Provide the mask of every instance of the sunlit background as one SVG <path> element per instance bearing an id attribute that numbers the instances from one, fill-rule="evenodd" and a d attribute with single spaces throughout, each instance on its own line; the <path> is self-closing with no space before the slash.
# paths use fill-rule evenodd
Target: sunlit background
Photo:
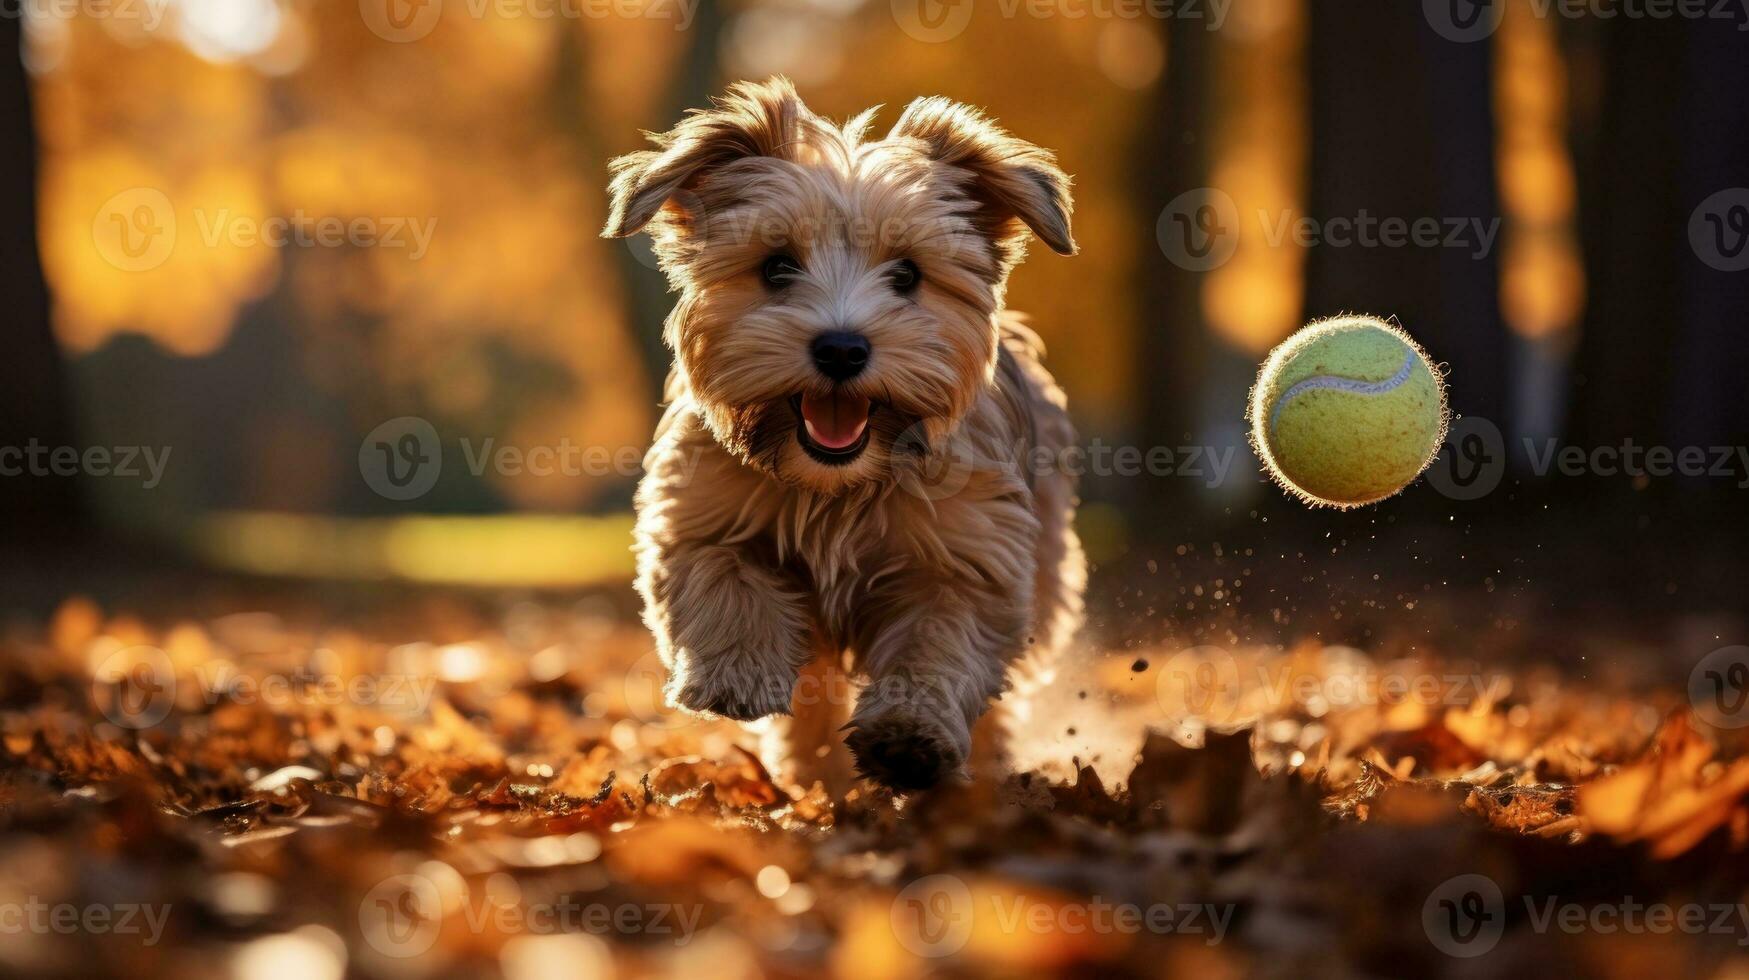
<path id="1" fill-rule="evenodd" d="M 938 92 L 984 107 L 1018 134 L 1054 148 L 1076 179 L 1078 258 L 1037 255 L 1015 277 L 1010 304 L 1033 315 L 1086 440 L 1238 450 L 1237 474 L 1222 482 L 1090 478 L 1082 523 L 1096 560 L 1124 553 L 1159 508 L 1219 521 L 1276 504 L 1243 443 L 1243 392 L 1261 355 L 1309 318 L 1355 309 L 1399 318 L 1452 372 L 1454 407 L 1517 437 L 1568 434 L 1573 409 L 1621 366 L 1619 316 L 1604 323 L 1605 354 L 1585 364 L 1588 283 L 1631 266 L 1668 284 L 1672 265 L 1695 265 L 1684 235 L 1656 242 L 1660 264 L 1631 263 L 1620 253 L 1635 225 L 1594 225 L 1589 268 L 1584 247 L 1586 153 L 1596 195 L 1615 189 L 1635 159 L 1599 149 L 1634 99 L 1611 86 L 1608 66 L 1680 42 L 1685 25 L 1638 24 L 1636 41 L 1606 23 L 1556 19 L 1530 0 L 1500 2 L 1498 30 L 1476 43 L 1447 40 L 1418 11 L 1381 5 L 1341 23 L 1304 0 L 1180 6 L 1171 18 L 1097 6 L 837 0 L 585 3 L 580 0 L 134 0 L 114 6 L 29 4 L 24 41 L 38 143 L 40 252 L 81 444 L 171 446 L 163 482 L 148 492 L 117 479 L 84 490 L 105 523 L 142 532 L 221 565 L 268 574 L 568 584 L 622 577 L 633 465 L 579 474 L 468 466 L 461 447 L 580 447 L 636 456 L 651 431 L 668 362 L 657 336 L 670 299 L 643 242 L 600 240 L 607 162 L 736 79 L 788 74 L 816 110 L 837 117 Z M 412 500 L 385 499 L 360 478 L 359 446 L 384 421 L 426 419 L 448 453 L 435 485 Z M 1339 246 L 1270 233 L 1287 222 L 1365 216 L 1487 222 L 1489 248 Z M 1162 209 L 1201 187 L 1226 195 L 1240 220 L 1231 258 L 1207 270 L 1173 263 Z M 1700 434 L 1742 423 L 1667 389 L 1646 398 Z M 1625 432 L 1619 399 L 1593 412 L 1592 436 Z M 1666 225 L 1681 227 L 1704 181 L 1670 196 Z M 1664 360 L 1742 361 L 1740 343 L 1712 357 L 1705 326 L 1701 346 Z M 289 244 L 251 234 L 262 227 L 292 231 Z"/>
<path id="2" fill-rule="evenodd" d="M 1544 0 L 746 0 L 34 0 L 0 10 L 0 120 L 0 278 L 10 330 L 0 370 L 0 468 L 24 445 L 132 450 L 136 474 L 0 477 L 0 912 L 43 900 L 174 908 L 164 942 L 0 924 L 0 973 L 84 977 L 598 976 L 1247 975 L 1305 955 L 1319 976 L 1458 973 L 1475 966 L 1421 942 L 1423 896 L 1480 869 L 1513 894 L 1745 899 L 1749 699 L 1724 713 L 1724 681 L 1746 675 L 1749 455 L 1749 33 L 1716 19 L 1592 17 Z M 1077 520 L 1093 564 L 1087 628 L 1011 744 L 1018 781 L 905 799 L 778 784 L 741 728 L 665 710 L 662 667 L 629 585 L 632 494 L 669 370 L 658 327 L 673 302 L 643 240 L 600 239 L 609 162 L 736 81 L 782 73 L 828 117 L 943 94 L 984 108 L 1020 136 L 1052 148 L 1075 179 L 1077 257 L 1035 249 L 1008 294 L 1044 338 L 1086 446 L 1197 451 L 1196 473 L 1088 476 Z M 1358 511 L 1308 510 L 1263 479 L 1245 442 L 1245 398 L 1261 357 L 1304 322 L 1350 310 L 1395 317 L 1444 365 L 1466 439 L 1494 433 L 1498 486 L 1451 482 L 1476 445 L 1457 444 L 1403 495 Z M 895 924 L 917 882 L 947 878 L 983 901 L 1083 910 L 1086 896 L 1227 902 L 1239 932 L 1225 945 L 1062 929 L 968 928 L 963 956 L 943 959 Z M 1550 935 L 1533 951 L 1515 916 L 1506 974 L 1674 975 L 1697 948 L 1683 935 Z M 661 901 L 707 914 L 680 938 L 468 925 L 467 910 L 545 907 L 574 896 L 625 909 Z M 1726 448 L 1729 469 L 1697 478 L 1540 471 L 1524 445 Z M 1365 221 L 1434 222 L 1438 242 L 1394 245 L 1345 239 Z M 1444 686 L 1426 703 L 1383 697 L 1386 681 L 1434 677 Z M 442 459 L 393 477 L 405 446 Z M 1734 933 L 1711 960 L 1744 971 Z M 361 679 L 395 688 L 308 698 Z M 536 472 L 560 452 L 582 469 Z M 1715 710 L 1694 695 L 1711 670 Z"/>

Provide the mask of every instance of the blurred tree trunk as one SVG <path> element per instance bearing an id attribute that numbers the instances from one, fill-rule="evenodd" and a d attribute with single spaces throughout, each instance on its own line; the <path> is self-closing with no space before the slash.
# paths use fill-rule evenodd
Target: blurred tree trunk
<path id="1" fill-rule="evenodd" d="M 1642 442 L 1658 441 L 1668 430 L 1671 403 L 1668 395 L 1677 347 L 1678 285 L 1687 239 L 1678 173 L 1685 150 L 1682 105 L 1672 97 L 1687 77 L 1683 24 L 1672 19 L 1600 24 L 1602 70 L 1595 76 L 1602 89 L 1600 114 L 1576 132 L 1576 168 L 1581 194 L 1579 211 L 1589 299 L 1574 363 L 1574 383 L 1568 438 L 1581 446 L 1616 444 L 1628 436 Z"/>
<path id="2" fill-rule="evenodd" d="M 1487 417 L 1510 433 L 1511 345 L 1498 308 L 1499 209 L 1496 194 L 1490 44 L 1453 42 L 1436 33 L 1424 15 L 1422 3 L 1399 0 L 1348 0 L 1342 3 L 1312 3 L 1308 57 L 1312 134 L 1308 208 L 1320 228 L 1361 218 L 1439 221 L 1442 241 L 1438 246 L 1313 246 L 1308 257 L 1306 303 L 1310 317 L 1357 311 L 1394 317 L 1452 371 L 1454 411 Z M 1443 240 L 1452 222 L 1464 222 L 1461 243 L 1453 247 Z"/>
<path id="3" fill-rule="evenodd" d="M 646 237 L 636 236 L 614 246 L 627 301 L 627 318 L 656 396 L 660 398 L 672 359 L 662 340 L 661 327 L 672 304 L 665 277 L 657 270 Z M 716 82 L 716 54 L 719 48 L 723 13 L 718 3 L 707 0 L 699 4 L 690 31 L 690 45 L 675 74 L 670 83 L 663 120 L 677 121 L 685 110 L 705 105 Z M 582 159 L 590 169 L 584 185 L 606 190 L 608 156 L 583 101 L 582 59 L 587 57 L 581 32 L 570 31 L 567 43 L 561 47 L 555 82 L 557 109 L 568 130 L 577 134 Z"/>
<path id="4" fill-rule="evenodd" d="M 37 245 L 37 148 L 28 79 L 21 57 L 21 19 L 15 16 L 0 17 L 0 139 L 7 151 L 0 155 L 0 294 L 6 297 L 9 325 L 5 357 L 0 359 L 0 447 L 24 449 L 34 443 L 47 447 L 75 445 L 68 391 L 60 355 L 52 333 L 48 298 Z M 0 524 L 15 532 L 53 532 L 73 529 L 83 515 L 74 479 L 28 474 L 0 476 Z M 20 463 L 8 457 L 8 470 Z"/>
<path id="5" fill-rule="evenodd" d="M 1620 446 L 1626 438 L 1644 446 L 1749 446 L 1749 400 L 1742 387 L 1749 370 L 1749 271 L 1741 271 L 1749 236 L 1749 111 L 1749 38 L 1731 21 L 1697 18 L 1603 23 L 1579 40 L 1594 53 L 1602 94 L 1598 111 L 1576 128 L 1581 220 L 1590 297 L 1576 358 L 1569 439 L 1582 446 Z"/>
<path id="6" fill-rule="evenodd" d="M 1173 261 L 1158 241 L 1152 220 L 1141 231 L 1151 239 L 1138 258 L 1139 328 L 1137 374 L 1129 388 L 1139 393 L 1139 431 L 1129 434 L 1139 445 L 1167 447 L 1200 444 L 1199 408 L 1207 381 L 1209 359 L 1218 355 L 1199 301 L 1203 274 Z M 1208 98 L 1215 32 L 1179 25 L 1167 25 L 1167 69 L 1153 90 L 1154 108 L 1146 115 L 1159 123 L 1141 127 L 1134 162 L 1138 213 L 1152 219 L 1164 213 L 1179 196 L 1208 184 Z M 1132 508 L 1207 498 L 1192 480 L 1148 481 L 1122 480 L 1107 490 Z M 1148 500 L 1134 499 L 1145 490 Z"/>
<path id="7" fill-rule="evenodd" d="M 1682 89 L 1686 94 L 1687 119 L 1680 145 L 1688 148 L 1679 177 L 1678 217 L 1692 250 L 1682 252 L 1678 286 L 1683 296 L 1681 315 L 1682 334 L 1675 355 L 1671 438 L 1681 444 L 1708 446 L 1749 446 L 1749 395 L 1743 388 L 1749 373 L 1749 178 L 1749 34 L 1743 33 L 1749 23 L 1702 17 L 1686 23 L 1691 48 Z"/>
<path id="8" fill-rule="evenodd" d="M 622 270 L 629 300 L 630 318 L 645 354 L 650 376 L 657 386 L 657 396 L 661 396 L 672 358 L 662 339 L 662 326 L 673 303 L 666 279 L 655 266 L 647 235 L 627 242 L 620 252 Z M 704 106 L 714 92 L 717 81 L 717 54 L 720 48 L 723 11 L 718 3 L 706 0 L 698 5 L 695 21 L 690 31 L 691 45 L 670 88 L 665 122 L 678 121 L 685 110 Z"/>

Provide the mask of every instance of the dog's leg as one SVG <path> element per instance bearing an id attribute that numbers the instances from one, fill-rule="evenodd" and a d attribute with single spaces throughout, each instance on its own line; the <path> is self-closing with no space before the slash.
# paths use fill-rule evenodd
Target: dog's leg
<path id="1" fill-rule="evenodd" d="M 790 715 L 766 718 L 761 736 L 761 753 L 766 766 L 781 785 L 808 788 L 819 782 L 832 799 L 841 799 L 852 785 L 854 773 L 849 754 L 836 735 L 848 717 L 851 698 L 849 680 L 840 665 L 838 653 L 821 645 L 817 657 L 804 668 L 796 686 Z"/>
<path id="2" fill-rule="evenodd" d="M 1006 604 L 935 583 L 909 597 L 876 632 L 861 663 L 869 678 L 850 721 L 854 729 L 846 739 L 861 773 L 900 791 L 927 788 L 947 777 L 960 775 L 972 749 L 972 725 L 1002 690 L 1006 665 L 1013 654 L 1024 617 L 1001 610 Z"/>
<path id="3" fill-rule="evenodd" d="M 746 721 L 789 711 L 798 673 L 810 656 L 811 621 L 802 595 L 780 576 L 731 546 L 705 546 L 666 553 L 660 563 L 649 563 L 641 587 L 646 595 L 646 619 L 657 636 L 659 649 L 671 672 L 665 691 L 670 703 L 688 710 Z"/>

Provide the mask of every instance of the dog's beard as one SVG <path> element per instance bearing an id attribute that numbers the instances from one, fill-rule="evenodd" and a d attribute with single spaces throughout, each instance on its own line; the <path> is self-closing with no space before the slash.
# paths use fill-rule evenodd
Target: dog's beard
<path id="1" fill-rule="evenodd" d="M 838 385 L 806 372 L 770 380 L 758 390 L 727 398 L 725 378 L 750 379 L 757 373 L 743 365 L 716 375 L 690 373 L 697 385 L 693 389 L 714 436 L 727 451 L 780 483 L 830 495 L 895 480 L 895 457 L 903 457 L 899 469 L 934 450 L 975 402 L 987 376 L 984 365 L 972 356 L 953 357 L 954 349 L 920 350 L 915 346 L 887 354 L 887 363 L 866 375 Z M 856 432 L 864 398 L 867 405 L 866 423 L 858 437 Z"/>

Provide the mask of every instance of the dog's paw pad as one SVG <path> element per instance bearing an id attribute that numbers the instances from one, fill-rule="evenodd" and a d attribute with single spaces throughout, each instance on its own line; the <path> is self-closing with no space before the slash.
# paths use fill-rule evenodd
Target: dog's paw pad
<path id="1" fill-rule="evenodd" d="M 855 758 L 858 771 L 864 776 L 897 791 L 913 791 L 931 788 L 960 769 L 962 762 L 961 753 L 943 734 L 921 725 L 882 721 L 858 727 L 846 737 L 846 743 Z"/>

